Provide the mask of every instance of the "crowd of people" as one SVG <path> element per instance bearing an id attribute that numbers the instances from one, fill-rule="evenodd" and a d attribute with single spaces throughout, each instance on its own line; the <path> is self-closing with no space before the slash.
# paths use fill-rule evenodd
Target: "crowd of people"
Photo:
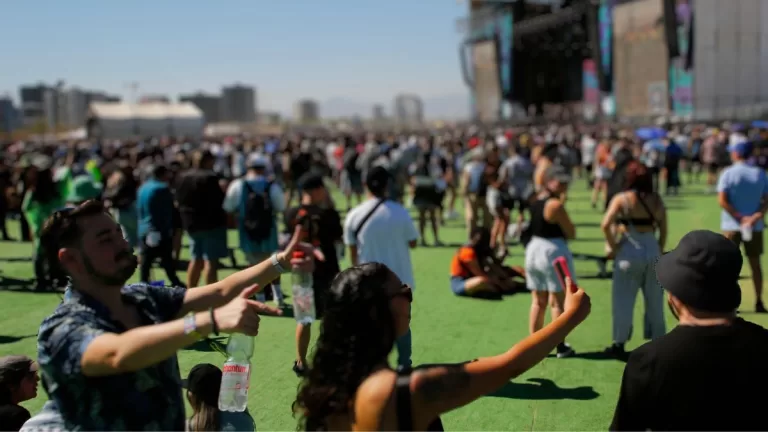
<path id="1" fill-rule="evenodd" d="M 692 125 L 632 130 L 610 126 L 562 126 L 430 131 L 426 133 L 293 136 L 259 138 L 235 137 L 194 142 L 166 137 L 132 142 L 6 143 L 0 168 L 2 239 L 15 241 L 4 221 L 19 218 L 19 240 L 34 242 L 35 290 L 65 290 L 62 302 L 39 328 L 37 359 L 17 355 L 0 359 L 0 430 L 35 430 L 39 427 L 90 430 L 253 430 L 248 412 L 236 415 L 216 409 L 221 371 L 213 365 L 197 365 L 182 383 L 175 353 L 209 335 L 240 333 L 256 336 L 261 315 L 278 315 L 286 308 L 280 276 L 296 268 L 311 272 L 320 335 L 310 356 L 311 322 L 297 322 L 293 371 L 302 380 L 293 407 L 300 428 L 311 430 L 442 430 L 440 415 L 496 390 L 555 351 L 558 359 L 576 354 L 565 338 L 590 314 L 590 297 L 580 288 L 569 244 L 579 236 L 567 208 L 576 177 L 592 192 L 592 208 L 602 208 L 605 253 L 595 259 L 603 274 L 612 278 L 612 340 L 604 353 L 627 363 L 611 430 L 766 430 L 768 425 L 745 388 L 766 383 L 757 362 L 768 352 L 767 330 L 738 318 L 742 258 L 738 246 L 743 243 L 756 294 L 755 311 L 765 312 L 762 297 L 763 218 L 768 206 L 768 131 L 738 124 Z M 413 366 L 410 315 L 416 287 L 410 249 L 441 244 L 440 229 L 445 220 L 460 218 L 457 206 L 462 202 L 467 241 L 456 250 L 445 281 L 447 295 L 490 298 L 530 291 L 529 335 L 501 355 L 461 363 Z M 663 197 L 685 193 L 684 185 L 699 182 L 701 173 L 722 210 L 721 234 L 694 230 L 667 254 L 668 219 Z M 652 341 L 630 354 L 624 347 L 632 335 L 633 312 L 638 290 L 645 300 L 644 337 Z M 19 403 L 35 397 L 39 379 L 49 400 L 34 418 Z M 189 263 L 184 281 L 175 274 L 184 235 L 189 239 Z M 246 258 L 246 268 L 223 278 L 218 275 L 225 260 L 236 266 L 238 248 Z M 524 266 L 506 264 L 509 247 L 520 243 L 525 249 Z M 667 334 L 664 308 L 669 306 L 681 324 Z M 153 266 L 158 260 L 169 285 L 154 283 Z M 335 202 L 329 190 L 339 187 L 345 202 Z M 397 367 L 390 366 L 386 357 L 397 347 Z M 185 414 L 182 386 L 194 412 Z M 237 246 L 228 243 L 229 229 L 237 230 Z M 126 284 L 138 268 L 140 284 Z M 352 267 L 340 268 L 347 253 Z M 723 407 L 743 413 L 732 418 Z M 415 224 L 407 208 L 418 211 Z M 544 324 L 547 308 L 553 320 Z"/>

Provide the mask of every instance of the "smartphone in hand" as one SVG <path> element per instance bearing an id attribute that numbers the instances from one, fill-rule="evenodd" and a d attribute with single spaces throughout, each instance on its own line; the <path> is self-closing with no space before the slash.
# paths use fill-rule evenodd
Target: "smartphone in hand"
<path id="1" fill-rule="evenodd" d="M 577 286 L 573 282 L 574 280 L 571 274 L 566 258 L 561 256 L 555 259 L 552 263 L 559 280 L 564 292 L 566 288 L 566 278 L 570 278 L 572 282 L 572 289 L 574 292 L 577 290 Z"/>

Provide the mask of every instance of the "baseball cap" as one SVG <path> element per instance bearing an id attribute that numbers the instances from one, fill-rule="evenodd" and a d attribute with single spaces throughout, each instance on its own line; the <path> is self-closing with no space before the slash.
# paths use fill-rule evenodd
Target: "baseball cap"
<path id="1" fill-rule="evenodd" d="M 248 168 L 266 168 L 268 165 L 268 160 L 261 154 L 256 153 L 249 156 L 248 161 Z"/>
<path id="2" fill-rule="evenodd" d="M 733 153 L 737 153 L 742 157 L 750 156 L 748 155 L 752 153 L 753 146 L 751 142 L 745 140 L 743 141 L 738 141 L 735 143 L 728 146 L 728 151 Z"/>
<path id="3" fill-rule="evenodd" d="M 313 172 L 309 172 L 301 176 L 298 181 L 298 185 L 299 189 L 306 191 L 314 190 L 322 188 L 325 186 L 322 176 L 318 174 Z"/>

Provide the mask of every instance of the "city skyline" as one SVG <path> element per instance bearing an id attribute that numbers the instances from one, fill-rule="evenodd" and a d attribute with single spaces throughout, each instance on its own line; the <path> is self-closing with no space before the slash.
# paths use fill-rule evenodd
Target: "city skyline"
<path id="1" fill-rule="evenodd" d="M 391 105 L 392 98 L 398 93 L 416 93 L 426 101 L 449 97 L 456 103 L 468 104 L 468 94 L 459 70 L 457 48 L 462 36 L 456 31 L 455 20 L 466 13 L 466 6 L 443 0 L 372 2 L 337 0 L 320 4 L 309 0 L 291 2 L 233 1 L 225 7 L 204 3 L 194 4 L 173 0 L 154 5 L 150 12 L 132 5 L 76 0 L 78 7 L 49 0 L 28 4 L 24 2 L 8 4 L 9 16 L 35 16 L 38 27 L 46 31 L 30 32 L 22 20 L 10 20 L 7 32 L 27 35 L 14 43 L 5 60 L 15 66 L 0 78 L 0 95 L 6 93 L 19 103 L 18 86 L 41 82 L 50 84 L 62 79 L 70 86 L 101 89 L 130 101 L 134 93 L 128 83 L 138 83 L 137 93 L 173 95 L 220 92 L 222 86 L 234 82 L 255 87 L 258 93 L 258 110 L 290 114 L 296 100 L 311 98 L 324 106 L 340 100 L 349 105 L 366 105 L 360 115 L 368 115 L 374 104 Z M 440 107 L 432 108 L 426 103 L 426 117 L 441 116 Z M 195 27 L 206 27 L 208 32 L 187 31 Z M 213 30 L 211 23 L 227 22 Z"/>
<path id="2" fill-rule="evenodd" d="M 219 93 L 200 91 L 185 94 L 171 95 L 164 93 L 142 94 L 134 91 L 129 100 L 123 100 L 120 96 L 107 94 L 102 91 L 73 86 L 67 86 L 64 80 L 59 80 L 54 86 L 43 82 L 23 85 L 19 88 L 20 102 L 13 107 L 20 111 L 19 116 L 23 118 L 25 124 L 34 123 L 36 117 L 49 117 L 49 123 L 53 117 L 59 120 L 84 117 L 90 101 L 104 101 L 130 104 L 163 103 L 177 103 L 190 102 L 200 108 L 209 122 L 249 122 L 256 118 L 257 114 L 278 115 L 283 118 L 294 119 L 305 116 L 296 114 L 296 105 L 310 100 L 315 106 L 312 117 L 327 118 L 345 118 L 354 117 L 378 119 L 391 118 L 406 121 L 433 119 L 442 119 L 449 120 L 466 118 L 466 114 L 460 106 L 465 99 L 465 95 L 449 95 L 425 100 L 420 95 L 412 93 L 401 93 L 394 95 L 390 103 L 368 103 L 342 98 L 336 98 L 321 102 L 311 98 L 303 98 L 294 102 L 291 112 L 281 112 L 261 107 L 257 97 L 258 89 L 239 83 L 223 86 Z M 411 113 L 407 114 L 399 107 L 401 98 L 411 99 L 415 98 L 418 108 L 403 108 Z M 427 106 L 438 106 L 443 108 L 442 114 L 430 116 L 424 114 Z M 244 91 L 251 94 L 246 99 L 236 103 L 232 97 L 243 98 L 230 93 L 233 89 L 239 95 Z M 29 99 L 23 96 L 24 92 L 38 89 L 42 93 Z M 45 101 L 45 92 L 55 95 L 55 100 Z M 55 104 L 57 108 L 43 108 L 46 103 Z M 82 122 L 62 121 L 66 125 L 78 124 Z M 32 109 L 33 113 L 27 113 L 27 109 Z M 8 100 L 1 95 L 0 100 Z M 414 109 L 419 112 L 414 117 Z M 239 104 L 237 109 L 232 103 Z"/>

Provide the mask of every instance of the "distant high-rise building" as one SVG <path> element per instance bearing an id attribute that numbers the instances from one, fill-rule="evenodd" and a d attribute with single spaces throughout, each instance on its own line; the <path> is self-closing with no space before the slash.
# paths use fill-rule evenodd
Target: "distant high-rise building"
<path id="1" fill-rule="evenodd" d="M 422 122 L 424 117 L 422 100 L 419 96 L 411 94 L 401 94 L 396 97 L 394 103 L 394 118 L 400 123 L 406 123 L 417 124 Z"/>
<path id="2" fill-rule="evenodd" d="M 55 131 L 57 126 L 61 124 L 61 119 L 63 112 L 63 99 L 61 96 L 61 87 L 56 88 L 52 87 L 45 90 L 43 97 L 43 117 L 48 131 L 52 132 Z"/>
<path id="3" fill-rule="evenodd" d="M 57 127 L 79 127 L 84 125 L 90 102 L 120 102 L 120 98 L 100 91 L 87 91 L 77 87 L 65 88 L 62 80 L 54 86 L 40 84 L 33 86 L 24 86 L 20 87 L 21 104 L 20 117 L 23 124 L 27 126 L 35 125 L 44 122 L 49 131 Z"/>
<path id="4" fill-rule="evenodd" d="M 220 121 L 227 122 L 242 122 L 240 123 L 252 122 L 256 120 L 257 105 L 256 96 L 256 90 L 252 87 L 238 84 L 230 87 L 223 87 L 222 92 L 220 110 Z"/>
<path id="5" fill-rule="evenodd" d="M 6 98 L 0 98 L 0 131 L 7 132 L 11 132 L 21 126 L 20 116 L 18 111 L 10 98 L 4 97 Z"/>
<path id="6" fill-rule="evenodd" d="M 209 95 L 199 91 L 198 93 L 189 95 L 182 95 L 178 98 L 180 102 L 189 102 L 195 105 L 202 111 L 205 118 L 208 123 L 215 123 L 220 121 L 221 117 L 220 113 L 221 109 L 221 98 L 214 95 Z"/>
<path id="7" fill-rule="evenodd" d="M 41 121 L 45 119 L 45 111 L 44 109 L 45 95 L 49 87 L 43 84 L 36 84 L 38 85 L 26 86 L 22 86 L 20 89 L 21 113 L 22 121 L 24 125 L 30 125 Z"/>
<path id="8" fill-rule="evenodd" d="M 164 95 L 154 94 L 150 94 L 148 95 L 144 95 L 139 99 L 139 103 L 155 103 L 170 104 L 170 98 Z"/>
<path id="9" fill-rule="evenodd" d="M 297 101 L 294 107 L 294 120 L 300 123 L 306 123 L 317 122 L 320 118 L 319 105 L 316 101 L 307 99 Z"/>
<path id="10" fill-rule="evenodd" d="M 385 117 L 385 110 L 383 105 L 377 104 L 373 106 L 372 113 L 372 119 L 375 120 L 383 120 Z"/>
<path id="11" fill-rule="evenodd" d="M 89 105 L 88 92 L 75 87 L 69 89 L 61 91 L 58 95 L 60 99 L 59 103 L 60 111 L 58 121 L 61 124 L 70 127 L 77 127 L 84 126 Z"/>

